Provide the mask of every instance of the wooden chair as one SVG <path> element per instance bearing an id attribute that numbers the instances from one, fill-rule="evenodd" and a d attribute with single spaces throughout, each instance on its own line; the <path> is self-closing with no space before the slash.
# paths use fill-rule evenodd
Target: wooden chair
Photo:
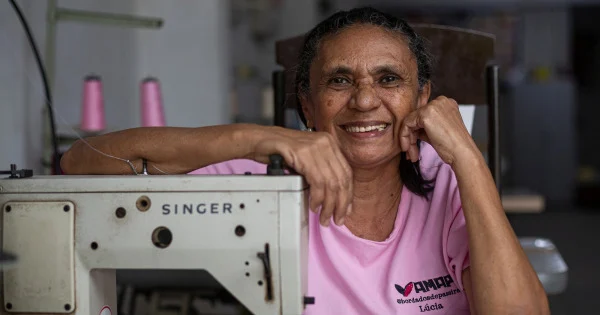
<path id="1" fill-rule="evenodd" d="M 440 95 L 444 95 L 454 99 L 460 104 L 482 106 L 488 106 L 488 137 L 487 146 L 489 166 L 497 186 L 500 191 L 500 154 L 499 135 L 498 66 L 493 64 L 495 39 L 493 35 L 466 29 L 438 25 L 422 24 L 412 25 L 416 32 L 428 40 L 429 48 L 435 59 L 432 80 L 432 99 Z M 282 40 L 276 42 L 276 62 L 284 68 L 273 73 L 274 103 L 274 125 L 287 127 L 289 123 L 286 119 L 286 111 L 290 109 L 295 111 L 298 105 L 294 87 L 295 69 L 298 62 L 298 54 L 303 44 L 304 35 Z"/>

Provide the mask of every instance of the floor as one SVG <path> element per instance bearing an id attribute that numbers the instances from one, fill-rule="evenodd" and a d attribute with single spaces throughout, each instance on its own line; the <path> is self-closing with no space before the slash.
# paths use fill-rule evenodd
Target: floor
<path id="1" fill-rule="evenodd" d="M 555 244 L 569 267 L 569 280 L 566 292 L 559 295 L 549 297 L 552 315 L 591 314 L 600 314 L 600 297 L 596 294 L 600 286 L 600 210 L 555 209 L 542 214 L 530 215 L 511 215 L 510 219 L 514 229 L 518 236 L 532 236 L 548 238 Z"/>

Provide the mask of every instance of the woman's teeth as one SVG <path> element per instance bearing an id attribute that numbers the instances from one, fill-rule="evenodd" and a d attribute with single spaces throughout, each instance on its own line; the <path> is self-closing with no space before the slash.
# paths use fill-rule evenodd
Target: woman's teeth
<path id="1" fill-rule="evenodd" d="M 387 126 L 387 124 L 382 124 L 380 125 L 376 125 L 363 127 L 353 126 L 346 126 L 345 129 L 348 132 L 369 132 L 375 130 L 379 131 L 383 131 Z"/>

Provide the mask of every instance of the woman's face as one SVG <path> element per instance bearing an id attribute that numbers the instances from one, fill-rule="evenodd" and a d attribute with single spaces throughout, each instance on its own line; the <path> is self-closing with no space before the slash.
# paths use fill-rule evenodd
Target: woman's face
<path id="1" fill-rule="evenodd" d="M 305 97 L 301 97 L 303 111 L 310 127 L 330 133 L 339 143 L 349 163 L 354 166 L 365 167 L 376 166 L 398 157 L 401 151 L 398 135 L 403 118 L 418 106 L 426 104 L 429 97 L 429 85 L 419 91 L 416 60 L 402 36 L 372 25 L 356 25 L 321 40 L 320 47 L 310 67 L 310 93 Z"/>

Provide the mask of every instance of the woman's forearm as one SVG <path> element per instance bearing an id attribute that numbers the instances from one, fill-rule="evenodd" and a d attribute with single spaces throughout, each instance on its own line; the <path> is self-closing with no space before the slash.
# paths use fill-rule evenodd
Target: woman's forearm
<path id="1" fill-rule="evenodd" d="M 481 155 L 475 154 L 468 154 L 464 157 L 457 160 L 453 166 L 457 179 L 469 236 L 470 258 L 471 265 L 470 269 L 473 303 L 478 314 L 549 314 L 545 292 L 535 272 L 531 266 L 503 210 L 500 198 L 490 172 Z"/>
<path id="2" fill-rule="evenodd" d="M 228 160 L 246 157 L 251 152 L 255 134 L 262 132 L 265 127 L 247 124 L 234 124 L 207 127 L 191 128 L 162 127 L 158 128 L 134 128 L 85 139 L 77 141 L 63 156 L 61 160 L 61 167 L 66 174 L 133 174 L 132 166 L 124 160 L 129 160 L 139 173 L 142 168 L 142 159 L 146 159 L 148 163 L 148 172 L 152 174 L 183 174 L 211 164 Z M 119 158 L 113 158 L 108 155 Z"/>

